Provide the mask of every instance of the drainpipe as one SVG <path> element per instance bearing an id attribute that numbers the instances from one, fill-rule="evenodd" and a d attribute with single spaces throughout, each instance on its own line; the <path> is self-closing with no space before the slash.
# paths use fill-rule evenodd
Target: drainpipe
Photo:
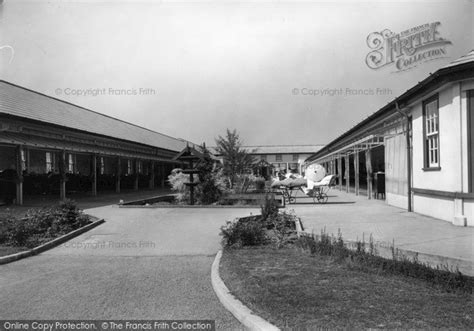
<path id="1" fill-rule="evenodd" d="M 410 119 L 408 113 L 409 108 L 408 107 L 406 112 L 403 112 L 399 107 L 398 102 L 396 102 L 396 111 L 402 115 L 406 120 L 407 126 L 406 138 L 407 154 L 407 178 L 408 200 L 408 211 L 412 213 L 412 202 L 411 198 L 412 192 L 412 188 L 411 184 L 412 178 L 412 169 L 411 150 L 410 131 L 411 133 Z"/>

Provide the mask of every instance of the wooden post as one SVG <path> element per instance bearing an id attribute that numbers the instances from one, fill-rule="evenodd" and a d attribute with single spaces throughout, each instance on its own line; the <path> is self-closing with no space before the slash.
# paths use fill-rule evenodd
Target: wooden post
<path id="1" fill-rule="evenodd" d="M 116 178 L 116 193 L 120 193 L 121 187 L 121 161 L 120 157 L 117 157 L 117 161 Z"/>
<path id="2" fill-rule="evenodd" d="M 342 180 L 343 176 L 342 171 L 342 158 L 340 155 L 338 158 L 338 183 L 339 189 L 341 192 L 342 188 Z"/>
<path id="3" fill-rule="evenodd" d="M 135 162 L 135 172 L 134 170 L 135 175 L 134 186 L 134 190 L 137 191 L 139 187 L 139 161 L 140 163 L 139 159 L 136 159 Z"/>
<path id="4" fill-rule="evenodd" d="M 372 197 L 372 190 L 373 192 L 372 183 L 372 171 L 371 150 L 369 149 L 368 148 L 365 152 L 366 162 L 367 182 L 367 195 L 368 199 L 371 199 Z"/>
<path id="5" fill-rule="evenodd" d="M 23 148 L 20 144 L 17 148 L 16 153 L 16 169 L 17 173 L 16 188 L 16 204 L 19 205 L 23 205 L 23 179 L 22 158 L 22 154 Z"/>
<path id="6" fill-rule="evenodd" d="M 149 187 L 150 189 L 154 189 L 155 185 L 155 165 L 154 167 L 155 162 L 153 161 L 151 161 L 150 168 L 150 172 Z"/>
<path id="7" fill-rule="evenodd" d="M 359 164 L 359 152 L 356 150 L 354 154 L 354 161 L 355 179 L 355 194 L 358 195 L 359 195 L 360 188 L 359 179 L 360 181 L 359 175 L 360 177 Z"/>
<path id="8" fill-rule="evenodd" d="M 60 155 L 59 165 L 60 179 L 60 200 L 62 201 L 66 199 L 66 152 L 67 151 L 63 150 Z"/>
<path id="9" fill-rule="evenodd" d="M 161 168 L 162 172 L 161 170 L 161 188 L 164 188 L 165 186 L 165 165 L 166 164 L 162 163 Z"/>
<path id="10" fill-rule="evenodd" d="M 92 194 L 93 196 L 97 196 L 97 157 L 94 153 L 92 156 L 92 165 L 91 169 L 92 175 Z"/>
<path id="11" fill-rule="evenodd" d="M 344 159 L 345 161 L 345 172 L 346 188 L 346 192 L 349 193 L 350 191 L 350 168 L 349 155 L 346 155 Z"/>

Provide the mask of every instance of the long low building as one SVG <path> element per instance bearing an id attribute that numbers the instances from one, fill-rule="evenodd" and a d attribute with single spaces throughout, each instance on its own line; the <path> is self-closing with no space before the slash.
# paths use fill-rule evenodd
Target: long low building
<path id="1" fill-rule="evenodd" d="M 152 188 L 165 185 L 165 180 L 173 168 L 179 165 L 173 159 L 189 142 L 146 129 L 25 88 L 0 80 L 0 200 L 9 203 L 23 204 L 24 196 L 55 194 L 62 200 L 71 192 L 89 192 L 94 196 L 99 191 L 112 191 L 119 192 L 124 189 Z"/>
<path id="2" fill-rule="evenodd" d="M 474 50 L 446 66 L 441 68 L 354 127 L 331 142 L 306 160 L 304 164 L 321 163 L 332 173 L 337 174 L 339 188 L 357 194 L 367 194 L 368 198 L 384 195 L 388 204 L 464 226 L 474 226 Z"/>

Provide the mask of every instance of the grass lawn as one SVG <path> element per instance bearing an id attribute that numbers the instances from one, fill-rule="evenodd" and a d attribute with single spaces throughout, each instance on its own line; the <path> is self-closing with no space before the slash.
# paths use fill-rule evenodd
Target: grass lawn
<path id="1" fill-rule="evenodd" d="M 260 248 L 225 250 L 221 261 L 220 272 L 222 278 L 229 289 L 234 295 L 258 315 L 281 328 L 398 328 L 435 328 L 474 329 L 473 313 L 474 309 L 472 294 L 450 293 L 437 289 L 422 281 L 400 276 L 364 272 L 343 262 L 336 262 L 326 257 L 314 256 L 289 248 L 278 250 L 264 247 Z"/>

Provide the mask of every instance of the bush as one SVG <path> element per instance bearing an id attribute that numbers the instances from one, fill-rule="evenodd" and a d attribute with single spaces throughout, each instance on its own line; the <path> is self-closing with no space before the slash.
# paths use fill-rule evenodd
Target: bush
<path id="1" fill-rule="evenodd" d="M 187 203 L 189 200 L 189 188 L 184 184 L 190 181 L 188 174 L 184 174 L 180 169 L 174 169 L 168 177 L 168 181 L 173 191 L 177 192 L 176 201 L 183 203 Z"/>
<path id="2" fill-rule="evenodd" d="M 199 162 L 196 167 L 199 172 L 194 177 L 194 182 L 200 183 L 195 188 L 194 193 L 195 201 L 200 204 L 210 204 L 218 201 L 226 190 L 227 180 L 223 174 L 222 169 L 215 165 L 211 159 Z M 190 175 L 184 173 L 179 169 L 175 169 L 168 177 L 168 181 L 170 184 L 173 191 L 177 192 L 176 200 L 180 203 L 189 203 L 190 197 L 190 188 L 184 184 L 190 182 Z"/>
<path id="3" fill-rule="evenodd" d="M 216 164 L 210 158 L 202 161 L 198 163 L 197 168 L 199 171 L 199 178 L 200 184 L 197 188 L 196 196 L 197 200 L 200 204 L 210 204 L 218 201 L 221 197 L 223 193 L 223 189 L 222 185 L 224 182 L 222 179 L 222 170 L 218 168 Z"/>
<path id="4" fill-rule="evenodd" d="M 290 212 L 282 211 L 284 212 L 273 214 L 272 216 L 268 217 L 266 221 L 267 227 L 270 231 L 270 240 L 279 248 L 280 248 L 293 241 L 297 239 L 296 226 L 295 222 L 299 221 L 294 212 Z"/>
<path id="5" fill-rule="evenodd" d="M 91 223 L 89 217 L 80 211 L 72 200 L 67 200 L 54 207 L 47 207 L 28 211 L 25 217 L 21 218 L 17 218 L 10 216 L 0 219 L 0 229 L 2 234 L 0 236 L 0 244 L 15 246 L 33 247 L 37 246 L 50 239 L 54 238 Z"/>
<path id="6" fill-rule="evenodd" d="M 235 247 L 252 246 L 262 245 L 266 243 L 266 229 L 260 217 L 252 217 L 250 218 L 244 218 L 238 219 L 233 222 L 227 222 L 226 225 L 221 227 L 222 245 L 227 248 Z"/>
<path id="7" fill-rule="evenodd" d="M 278 202 L 276 201 L 272 195 L 266 194 L 265 197 L 264 203 L 260 206 L 261 212 L 262 217 L 265 222 L 271 217 L 272 217 L 277 214 L 278 214 L 279 206 Z"/>

